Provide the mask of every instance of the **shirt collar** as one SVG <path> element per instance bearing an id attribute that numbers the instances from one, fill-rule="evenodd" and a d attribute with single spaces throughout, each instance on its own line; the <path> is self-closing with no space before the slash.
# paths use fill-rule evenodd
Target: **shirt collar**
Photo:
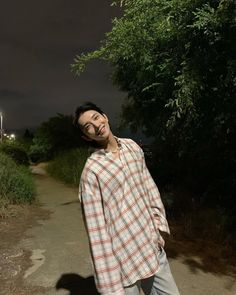
<path id="1" fill-rule="evenodd" d="M 106 155 L 110 153 L 110 152 L 107 151 L 103 148 L 93 148 L 92 150 L 91 148 L 91 153 L 96 153 L 97 155 L 101 154 L 99 155 Z M 122 145 L 121 141 L 118 137 L 114 136 L 114 137 L 116 140 L 118 145 L 118 149 L 122 149 Z"/>

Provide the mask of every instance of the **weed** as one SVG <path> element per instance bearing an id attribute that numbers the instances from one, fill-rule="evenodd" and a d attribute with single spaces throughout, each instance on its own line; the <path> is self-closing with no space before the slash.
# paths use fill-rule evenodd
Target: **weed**
<path id="1" fill-rule="evenodd" d="M 47 172 L 52 176 L 63 181 L 64 182 L 70 184 L 77 185 L 79 184 L 80 176 L 82 172 L 85 162 L 88 156 L 88 152 L 87 149 L 83 148 L 75 148 L 77 149 L 72 149 L 68 151 L 60 153 L 50 162 L 49 163 L 47 167 Z"/>
<path id="2" fill-rule="evenodd" d="M 2 210 L 7 207 L 7 203 L 13 204 L 30 203 L 34 202 L 35 194 L 35 188 L 32 176 L 29 171 L 28 167 L 21 166 L 16 164 L 9 156 L 2 152 L 0 152 L 0 197 Z"/>

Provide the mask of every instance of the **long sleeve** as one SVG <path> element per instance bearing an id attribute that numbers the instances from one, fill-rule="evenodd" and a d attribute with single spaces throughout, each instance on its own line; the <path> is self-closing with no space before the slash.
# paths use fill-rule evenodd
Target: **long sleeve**
<path id="1" fill-rule="evenodd" d="M 119 294 L 123 294 L 123 287 L 121 282 L 120 267 L 113 253 L 111 237 L 107 231 L 103 208 L 102 193 L 96 175 L 92 172 L 85 169 L 81 179 L 79 191 L 79 195 L 82 205 L 88 233 L 95 274 L 95 280 L 98 291 L 103 294 Z"/>
<path id="2" fill-rule="evenodd" d="M 167 223 L 165 211 L 158 188 L 153 179 L 146 165 L 144 155 L 142 151 L 143 165 L 143 175 L 147 192 L 152 210 L 153 212 L 156 223 L 157 228 L 162 231 L 169 233 L 170 233 L 168 223 Z"/>

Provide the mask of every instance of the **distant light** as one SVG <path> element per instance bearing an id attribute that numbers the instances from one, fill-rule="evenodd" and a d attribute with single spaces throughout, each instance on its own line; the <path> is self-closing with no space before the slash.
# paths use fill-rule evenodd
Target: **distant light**
<path id="1" fill-rule="evenodd" d="M 15 139 L 15 134 L 11 134 L 10 137 L 11 139 Z"/>

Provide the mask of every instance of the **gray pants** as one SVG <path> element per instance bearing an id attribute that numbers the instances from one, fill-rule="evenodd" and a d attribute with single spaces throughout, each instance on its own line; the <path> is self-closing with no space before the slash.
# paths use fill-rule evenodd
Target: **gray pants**
<path id="1" fill-rule="evenodd" d="M 134 284 L 130 286 L 125 288 L 125 294 L 128 295 L 139 295 L 140 293 L 140 289 L 142 289 L 145 295 L 178 295 L 180 294 L 177 287 L 171 272 L 164 248 L 163 250 L 162 248 L 158 254 L 159 256 L 160 266 L 156 274 L 153 276 L 149 278 L 142 280 L 138 281 Z"/>

